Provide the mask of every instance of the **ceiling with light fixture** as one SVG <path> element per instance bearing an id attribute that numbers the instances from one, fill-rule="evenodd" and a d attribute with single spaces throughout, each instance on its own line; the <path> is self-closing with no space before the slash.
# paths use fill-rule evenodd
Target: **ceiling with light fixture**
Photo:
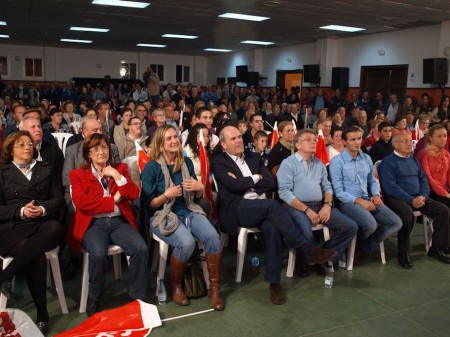
<path id="1" fill-rule="evenodd" d="M 9 35 L 9 38 L 0 38 L 0 48 L 3 43 L 13 44 L 132 51 L 145 50 L 151 52 L 197 55 L 209 55 L 221 52 L 213 49 L 236 51 L 251 50 L 256 45 L 240 43 L 246 40 L 273 42 L 273 45 L 255 47 L 262 48 L 270 48 L 310 42 L 329 37 L 336 38 L 345 37 L 356 34 L 362 35 L 437 24 L 450 19 L 450 1 L 434 0 L 421 1 L 411 0 L 390 1 L 386 0 L 271 0 L 267 1 L 259 0 L 135 0 L 141 2 L 152 2 L 148 7 L 141 9 L 95 5 L 89 0 L 46 0 L 10 1 L 0 1 L 0 22 L 4 21 L 7 25 L 0 25 L 0 35 Z M 218 17 L 225 13 L 237 13 L 271 18 L 260 22 L 240 20 Z M 341 25 L 364 28 L 361 32 L 351 33 L 320 29 L 319 27 L 328 25 Z M 70 29 L 70 27 L 84 27 L 110 29 L 108 32 L 86 32 Z M 182 34 L 199 37 L 192 39 L 177 39 L 161 37 L 165 34 Z M 62 42 L 61 39 L 93 41 L 87 44 Z M 155 45 L 160 47 L 138 46 L 136 44 Z M 204 51 L 208 48 L 214 51 Z"/>

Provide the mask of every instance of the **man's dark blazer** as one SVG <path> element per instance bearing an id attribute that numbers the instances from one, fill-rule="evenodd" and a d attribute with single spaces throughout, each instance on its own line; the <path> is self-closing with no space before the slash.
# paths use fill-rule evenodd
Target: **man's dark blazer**
<path id="1" fill-rule="evenodd" d="M 40 154 L 43 162 L 44 161 L 48 162 L 53 168 L 56 175 L 56 179 L 60 182 L 62 181 L 62 173 L 64 162 L 64 156 L 60 148 L 55 144 L 46 142 L 43 140 L 41 144 Z"/>
<path id="2" fill-rule="evenodd" d="M 250 152 L 245 154 L 245 161 L 249 167 L 252 174 L 260 174 L 264 177 L 256 185 L 251 177 L 243 177 L 239 168 L 232 158 L 224 152 L 213 157 L 211 168 L 218 186 L 217 205 L 217 211 L 221 230 L 227 234 L 234 235 L 238 234 L 238 228 L 239 224 L 237 214 L 237 208 L 248 189 L 252 188 L 260 195 L 274 189 L 275 184 L 272 176 L 264 165 L 260 155 Z M 229 172 L 235 175 L 236 179 L 227 174 Z"/>
<path id="3" fill-rule="evenodd" d="M 66 144 L 66 148 L 72 145 L 84 140 L 82 133 L 79 133 L 74 135 L 68 139 Z"/>

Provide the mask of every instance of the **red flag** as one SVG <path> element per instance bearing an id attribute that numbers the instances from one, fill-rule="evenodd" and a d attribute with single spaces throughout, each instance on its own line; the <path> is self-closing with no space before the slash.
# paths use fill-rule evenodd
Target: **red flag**
<path id="1" fill-rule="evenodd" d="M 318 140 L 316 149 L 315 156 L 316 157 L 322 161 L 325 166 L 327 166 L 329 163 L 328 155 L 326 147 L 322 130 L 319 130 L 318 133 Z"/>
<path id="2" fill-rule="evenodd" d="M 273 148 L 277 143 L 279 139 L 279 135 L 278 131 L 277 122 L 275 122 L 271 136 L 270 149 L 274 149 Z"/>
<path id="3" fill-rule="evenodd" d="M 424 136 L 423 132 L 420 131 L 419 126 L 419 119 L 417 119 L 414 130 L 412 132 L 412 140 L 416 140 L 417 141 L 419 140 Z"/>
<path id="4" fill-rule="evenodd" d="M 102 311 L 92 316 L 76 327 L 60 334 L 54 337 L 96 337 L 100 336 L 105 337 L 123 336 L 142 337 L 147 336 L 153 328 L 161 325 L 161 321 L 156 306 L 137 300 L 118 308 Z"/>
<path id="5" fill-rule="evenodd" d="M 212 215 L 213 219 L 216 219 L 216 210 L 215 203 L 213 198 L 212 189 L 210 178 L 210 172 L 208 159 L 205 146 L 205 143 L 202 130 L 200 130 L 199 133 L 200 139 L 198 143 L 200 156 L 201 179 L 202 183 L 205 187 L 205 195 L 207 199 L 211 202 Z"/>
<path id="6" fill-rule="evenodd" d="M 137 158 L 137 162 L 139 169 L 140 172 L 142 172 L 146 164 L 151 161 L 151 160 L 145 152 L 137 141 L 135 141 L 136 150 Z"/>

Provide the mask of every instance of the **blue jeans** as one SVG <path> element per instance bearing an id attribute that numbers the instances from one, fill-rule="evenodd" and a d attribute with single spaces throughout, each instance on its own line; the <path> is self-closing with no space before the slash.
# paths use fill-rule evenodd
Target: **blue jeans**
<path id="1" fill-rule="evenodd" d="M 332 231 L 332 235 L 330 235 L 330 240 L 325 243 L 324 248 L 333 249 L 338 252 L 334 260 L 338 261 L 340 257 L 347 247 L 358 230 L 358 226 L 355 222 L 335 208 L 332 208 L 330 218 L 327 222 L 322 224 L 327 226 Z M 314 243 L 314 236 L 312 230 L 312 223 L 306 214 L 284 203 L 284 207 L 288 209 L 295 224 L 304 234 L 305 237 L 309 242 Z M 315 212 L 318 213 L 323 206 L 322 200 L 321 202 L 303 202 L 310 208 Z"/>
<path id="2" fill-rule="evenodd" d="M 120 246 L 126 255 L 130 256 L 129 275 L 129 296 L 134 299 L 145 300 L 146 295 L 147 283 L 148 248 L 145 242 L 139 234 L 126 220 L 123 216 L 114 216 L 116 217 L 94 218 L 82 239 L 82 246 L 89 254 L 89 299 L 97 302 L 101 296 L 103 289 L 106 271 L 108 246 L 112 244 Z"/>
<path id="3" fill-rule="evenodd" d="M 346 215 L 357 223 L 359 229 L 358 232 L 358 236 L 360 247 L 366 253 L 371 251 L 377 248 L 381 242 L 391 235 L 399 231 L 402 226 L 402 222 L 398 215 L 383 204 L 382 206 L 376 206 L 376 210 L 374 212 L 370 212 L 358 204 L 350 203 L 341 203 L 340 210 Z"/>
<path id="4" fill-rule="evenodd" d="M 173 254 L 179 261 L 186 262 L 190 259 L 195 247 L 195 238 L 199 239 L 204 245 L 206 254 L 213 254 L 221 252 L 220 238 L 217 232 L 205 216 L 192 212 L 185 217 L 185 216 L 178 216 L 179 221 L 179 225 L 175 232 L 167 236 L 160 233 L 159 227 L 152 226 L 153 216 L 150 220 L 150 230 L 157 236 L 173 248 Z M 190 220 L 190 229 L 186 228 L 185 221 L 186 217 Z"/>

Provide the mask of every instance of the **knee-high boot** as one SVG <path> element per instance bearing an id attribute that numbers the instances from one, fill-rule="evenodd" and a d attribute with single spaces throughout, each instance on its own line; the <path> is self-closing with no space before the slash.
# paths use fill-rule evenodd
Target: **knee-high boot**
<path id="1" fill-rule="evenodd" d="M 221 293 L 220 286 L 220 280 L 222 261 L 222 252 L 214 254 L 207 254 L 206 259 L 209 276 L 210 283 L 208 292 L 208 296 L 210 299 L 211 307 L 215 310 L 220 311 L 224 309 L 224 300 Z"/>
<path id="2" fill-rule="evenodd" d="M 189 305 L 189 301 L 186 296 L 183 287 L 185 270 L 188 262 L 183 262 L 179 260 L 173 255 L 171 257 L 171 281 L 172 297 L 173 301 L 179 305 L 185 306 Z"/>

